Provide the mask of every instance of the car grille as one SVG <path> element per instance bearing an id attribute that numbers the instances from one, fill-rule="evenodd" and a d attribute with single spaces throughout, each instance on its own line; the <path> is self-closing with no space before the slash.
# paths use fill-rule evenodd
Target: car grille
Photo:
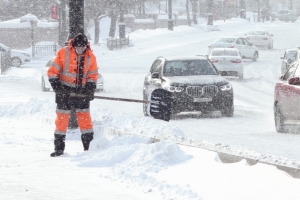
<path id="1" fill-rule="evenodd" d="M 218 87 L 213 85 L 209 86 L 188 86 L 186 89 L 186 93 L 190 96 L 194 98 L 207 97 L 211 97 L 215 96 L 215 95 L 218 91 Z"/>

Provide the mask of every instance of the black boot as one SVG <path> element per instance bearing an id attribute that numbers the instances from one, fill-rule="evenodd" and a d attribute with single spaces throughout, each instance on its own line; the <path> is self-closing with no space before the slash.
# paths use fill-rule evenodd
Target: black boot
<path id="1" fill-rule="evenodd" d="M 64 153 L 65 145 L 65 138 L 66 136 L 64 135 L 54 134 L 55 140 L 54 138 L 55 151 L 49 155 L 52 157 L 54 157 L 62 155 Z"/>
<path id="2" fill-rule="evenodd" d="M 88 151 L 89 149 L 90 142 L 94 139 L 93 138 L 94 133 L 92 132 L 90 133 L 85 133 L 81 135 L 81 139 L 83 144 L 84 150 L 84 151 Z"/>

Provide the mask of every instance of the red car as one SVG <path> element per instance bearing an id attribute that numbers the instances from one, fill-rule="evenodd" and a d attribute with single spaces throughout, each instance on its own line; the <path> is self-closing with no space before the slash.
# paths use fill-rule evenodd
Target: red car
<path id="1" fill-rule="evenodd" d="M 300 124 L 300 67 L 299 62 L 294 62 L 286 72 L 284 75 L 280 77 L 280 82 L 276 83 L 274 97 L 274 115 L 276 131 L 278 132 L 285 133 L 289 131 L 287 127 L 298 125 Z"/>

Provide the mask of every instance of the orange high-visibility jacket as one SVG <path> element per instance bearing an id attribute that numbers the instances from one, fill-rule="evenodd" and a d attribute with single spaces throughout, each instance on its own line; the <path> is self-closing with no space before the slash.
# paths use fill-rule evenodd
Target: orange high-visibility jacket
<path id="1" fill-rule="evenodd" d="M 78 78 L 79 74 L 77 74 L 77 64 L 78 56 L 75 51 L 71 44 L 72 44 L 73 39 L 70 39 L 68 43 L 68 47 L 63 47 L 58 51 L 54 60 L 48 71 L 49 80 L 58 78 L 61 84 L 73 88 L 77 88 L 76 82 Z M 95 55 L 93 54 L 88 43 L 86 51 L 83 55 L 84 57 L 84 65 L 82 83 L 82 87 L 84 88 L 87 82 L 91 82 L 96 84 L 98 79 L 98 69 Z"/>

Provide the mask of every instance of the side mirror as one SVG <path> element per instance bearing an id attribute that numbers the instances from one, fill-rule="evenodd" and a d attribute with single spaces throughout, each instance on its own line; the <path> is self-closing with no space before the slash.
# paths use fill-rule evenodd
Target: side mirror
<path id="1" fill-rule="evenodd" d="M 250 46 L 253 46 L 253 43 L 250 43 Z"/>
<path id="2" fill-rule="evenodd" d="M 273 36 L 273 34 L 270 35 Z"/>
<path id="3" fill-rule="evenodd" d="M 156 79 L 160 78 L 159 77 L 159 73 L 156 72 L 152 74 L 151 77 L 151 78 Z"/>
<path id="4" fill-rule="evenodd" d="M 285 59 L 282 57 L 280 57 L 280 59 Z"/>
<path id="5" fill-rule="evenodd" d="M 292 85 L 300 85 L 300 81 L 299 77 L 292 77 L 294 78 L 290 78 L 288 81 L 289 84 Z"/>
<path id="6" fill-rule="evenodd" d="M 282 75 L 278 78 L 281 80 L 283 80 L 284 75 Z"/>

